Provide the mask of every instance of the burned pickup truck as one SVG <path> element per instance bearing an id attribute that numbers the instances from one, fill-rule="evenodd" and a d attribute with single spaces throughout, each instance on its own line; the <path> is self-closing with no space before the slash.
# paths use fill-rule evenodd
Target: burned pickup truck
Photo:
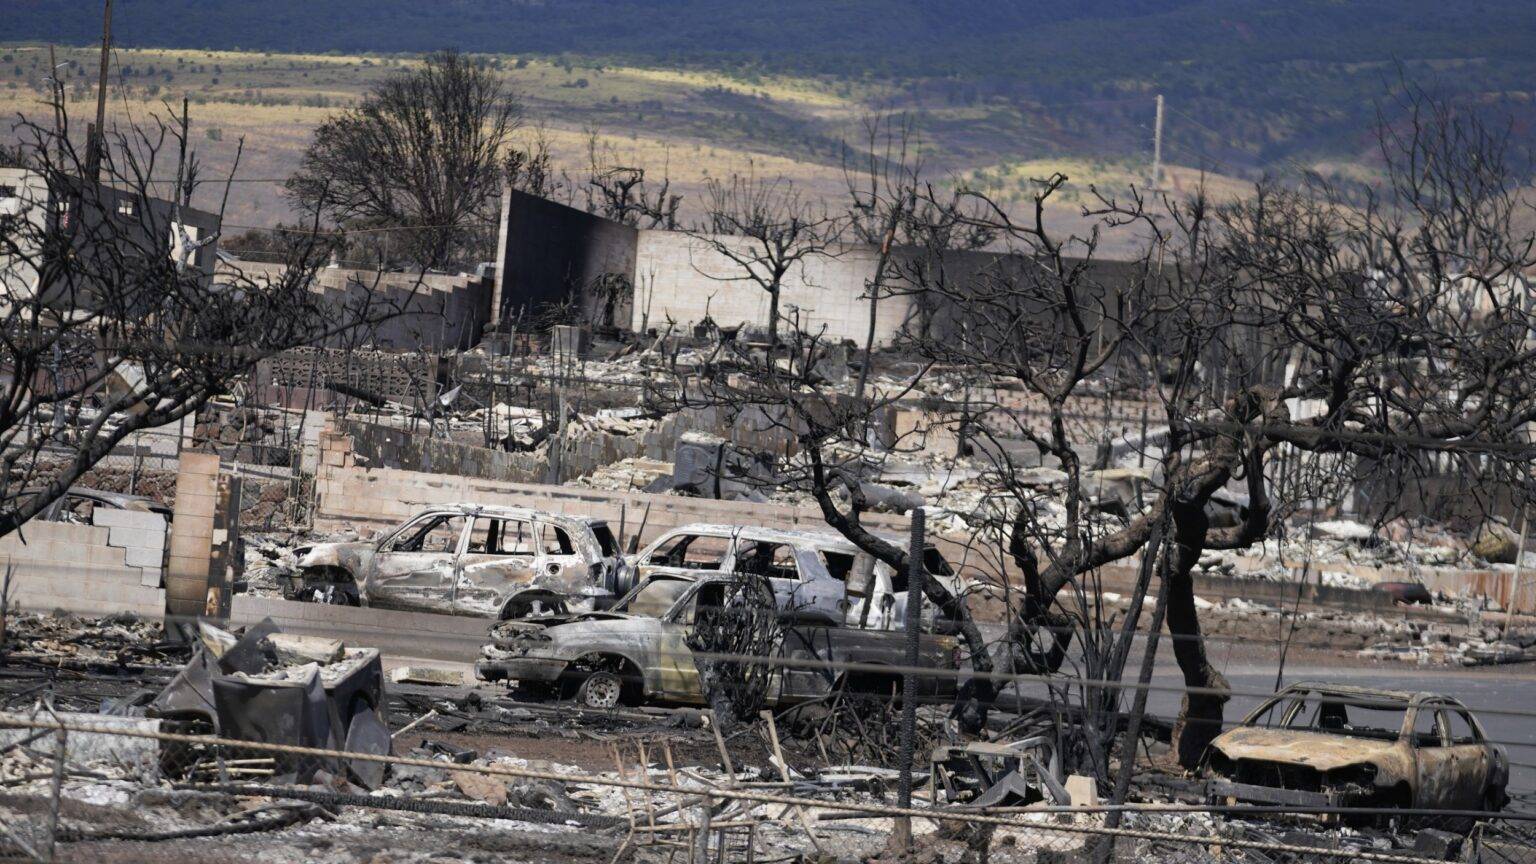
<path id="1" fill-rule="evenodd" d="M 344 543 L 322 543 L 297 550 L 298 571 L 285 578 L 283 588 L 286 599 L 355 606 L 360 605 L 507 619 L 521 617 L 552 602 L 578 609 L 614 600 L 624 582 L 625 565 L 615 538 L 605 521 L 570 517 L 526 509 L 459 505 L 436 507 L 422 512 L 376 540 Z"/>
<path id="2" fill-rule="evenodd" d="M 1497 811 L 1505 805 L 1509 766 L 1504 748 L 1489 741 L 1479 721 L 1457 700 L 1433 693 L 1392 691 L 1319 683 L 1298 683 L 1276 693 L 1236 727 L 1215 738 L 1206 754 L 1203 771 L 1211 800 L 1317 808 L 1395 808 Z"/>
<path id="3" fill-rule="evenodd" d="M 592 709 L 650 702 L 702 704 L 706 701 L 689 635 L 695 620 L 726 603 L 733 580 L 729 574 L 673 574 L 650 575 L 610 611 L 507 622 L 492 628 L 493 641 L 484 647 L 475 671 L 481 679 L 550 688 Z M 821 616 L 799 617 L 783 631 L 771 669 L 765 704 L 784 705 L 820 698 L 839 688 L 886 697 L 900 688 L 899 667 L 904 664 L 904 634 L 890 630 L 853 626 Z M 953 636 L 925 632 L 919 637 L 920 665 L 943 672 L 959 669 L 960 650 Z M 920 676 L 922 697 L 951 698 L 957 686 L 953 674 Z M 944 629 L 929 617 L 924 630 Z"/>

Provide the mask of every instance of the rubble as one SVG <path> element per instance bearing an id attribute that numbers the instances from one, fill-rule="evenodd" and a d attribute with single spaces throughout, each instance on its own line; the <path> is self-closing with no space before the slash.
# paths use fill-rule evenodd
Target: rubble
<path id="1" fill-rule="evenodd" d="M 61 611 L 48 614 L 12 613 L 5 618 L 5 644 L 0 645 L 0 656 L 21 657 L 48 657 L 53 665 L 68 668 L 82 668 L 92 666 L 121 666 L 125 664 L 161 664 L 185 656 L 185 648 L 166 641 L 162 625 L 130 614 L 122 614 L 95 618 L 81 617 Z"/>
<path id="2" fill-rule="evenodd" d="M 396 667 L 389 674 L 390 680 L 395 683 L 404 683 L 434 686 L 453 686 L 465 683 L 463 673 L 458 670 L 416 665 Z"/>

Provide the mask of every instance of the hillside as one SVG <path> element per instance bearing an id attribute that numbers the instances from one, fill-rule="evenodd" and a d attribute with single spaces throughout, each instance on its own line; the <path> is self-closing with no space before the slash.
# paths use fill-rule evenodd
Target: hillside
<path id="1" fill-rule="evenodd" d="M 882 103 L 928 111 L 935 131 L 965 127 L 968 158 L 1011 147 L 1019 159 L 1055 155 L 1125 156 L 1145 149 L 1151 92 L 1162 91 L 1170 100 L 1169 143 L 1186 160 L 1234 170 L 1262 170 L 1320 156 L 1354 156 L 1364 148 L 1365 130 L 1399 70 L 1475 102 L 1528 103 L 1536 81 L 1536 5 L 1524 0 L 1480 0 L 1452 5 L 1430 0 L 1051 0 L 1027 3 L 989 3 L 976 0 L 787 0 L 770 4 L 733 0 L 449 0 L 428 4 L 398 0 L 335 0 L 325 3 L 272 0 L 258 4 L 220 0 L 140 0 L 119 4 L 117 34 L 122 45 L 314 52 L 415 52 L 450 45 L 469 51 L 551 59 L 574 64 L 721 71 L 745 80 L 782 75 L 817 81 L 831 94 L 874 83 L 885 90 Z M 74 0 L 12 0 L 0 27 L 0 39 L 88 44 L 100 35 L 98 5 Z"/>
<path id="2" fill-rule="evenodd" d="M 495 56 L 486 58 L 524 102 L 528 119 L 519 139 L 545 138 L 557 162 L 581 181 L 591 133 L 609 162 L 646 168 L 652 177 L 666 176 L 685 196 L 684 215 L 691 217 L 705 178 L 751 171 L 763 176 L 786 176 L 835 207 L 844 206 L 843 141 L 858 141 L 861 118 L 893 96 L 890 85 L 793 76 L 748 76 L 703 70 L 552 62 Z M 196 147 L 210 178 L 227 171 L 238 141 L 244 137 L 243 157 L 227 220 L 232 228 L 269 226 L 292 217 L 281 198 L 282 181 L 292 172 L 313 128 L 331 113 L 355 102 L 368 86 L 412 59 L 375 55 L 319 55 L 122 48 L 113 53 L 109 83 L 108 118 L 118 124 L 167 114 L 166 100 L 190 99 Z M 1029 178 L 1061 171 L 1074 178 L 1055 211 L 1065 228 L 1081 225 L 1080 210 L 1088 183 L 1122 185 L 1145 178 L 1150 152 L 1104 160 L 1040 155 L 1040 148 L 1011 146 L 984 113 L 923 111 L 923 146 L 936 176 L 960 176 L 1005 198 L 1025 195 Z M 13 119 L 0 125 L 0 141 L 15 137 L 14 118 L 47 116 L 40 101 L 46 92 L 47 48 L 31 45 L 0 48 L 0 115 Z M 93 108 L 96 48 L 57 48 L 61 79 L 78 129 Z M 1199 166 L 1180 167 L 1176 159 L 1165 175 L 1175 188 L 1188 188 Z M 214 207 L 218 198 L 211 182 L 198 203 Z M 1238 179 L 1218 177 L 1227 191 L 1241 186 Z"/>

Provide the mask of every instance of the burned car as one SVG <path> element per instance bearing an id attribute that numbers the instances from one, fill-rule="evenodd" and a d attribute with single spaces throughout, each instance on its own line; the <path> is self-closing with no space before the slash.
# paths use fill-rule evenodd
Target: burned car
<path id="1" fill-rule="evenodd" d="M 630 571 L 636 581 L 659 575 L 676 575 L 692 579 L 711 574 L 741 572 L 767 577 L 773 586 L 781 608 L 807 620 L 843 624 L 862 629 L 888 630 L 898 628 L 906 613 L 906 574 L 893 571 L 839 534 L 742 526 L 693 524 L 668 531 L 635 556 Z M 928 575 L 958 597 L 965 589 L 938 549 L 928 546 L 923 557 Z"/>
<path id="2" fill-rule="evenodd" d="M 1392 691 L 1319 683 L 1298 683 L 1285 688 L 1263 703 L 1238 726 L 1216 737 L 1207 751 L 1203 768 L 1209 798 L 1219 801 L 1326 808 L 1350 807 L 1497 811 L 1505 805 L 1509 765 L 1505 749 L 1489 741 L 1479 721 L 1457 700 L 1433 693 Z"/>
<path id="3" fill-rule="evenodd" d="M 605 522 L 518 508 L 463 506 L 441 506 L 424 511 L 376 540 L 317 544 L 297 550 L 298 571 L 284 578 L 285 598 L 343 605 L 362 605 L 506 619 L 520 617 L 549 604 L 566 604 L 584 609 L 616 595 L 625 568 L 616 539 Z"/>
<path id="4" fill-rule="evenodd" d="M 76 486 L 71 486 L 66 493 L 53 501 L 38 517 L 45 521 L 62 521 L 92 524 L 95 509 L 120 510 L 155 513 L 159 515 L 167 522 L 172 521 L 173 509 L 149 497 Z M 30 488 L 23 491 L 24 496 L 43 493 L 41 488 Z"/>
<path id="5" fill-rule="evenodd" d="M 476 668 L 477 676 L 486 681 L 508 681 L 537 688 L 554 689 L 588 707 L 603 708 L 646 702 L 702 704 L 706 703 L 688 634 L 697 616 L 726 603 L 733 577 L 729 574 L 651 574 L 609 611 L 508 622 L 496 626 Z M 905 638 L 900 633 L 791 615 L 779 644 L 777 655 L 789 661 L 773 668 L 765 704 L 784 705 L 821 698 L 839 687 L 886 697 L 900 687 L 900 676 L 894 669 L 904 664 Z M 942 670 L 956 670 L 961 659 L 957 641 L 951 636 L 926 632 L 919 639 L 921 666 Z M 951 698 L 957 685 L 952 675 L 921 676 L 924 696 Z M 932 615 L 927 616 L 924 631 L 935 630 Z M 875 667 L 893 667 L 888 675 Z M 851 663 L 857 671 L 843 671 Z"/>

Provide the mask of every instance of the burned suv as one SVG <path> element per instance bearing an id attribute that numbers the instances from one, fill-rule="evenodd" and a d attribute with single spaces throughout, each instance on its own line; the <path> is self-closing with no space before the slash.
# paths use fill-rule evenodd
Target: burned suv
<path id="1" fill-rule="evenodd" d="M 465 506 L 442 506 L 426 510 L 374 541 L 322 543 L 298 550 L 298 572 L 284 579 L 285 598 L 343 605 L 360 605 L 507 619 L 554 604 L 582 609 L 612 598 L 623 581 L 624 563 L 614 536 L 605 522 L 518 508 Z"/>
<path id="2" fill-rule="evenodd" d="M 1489 741 L 1481 725 L 1464 705 L 1452 698 L 1431 693 L 1393 691 L 1319 683 L 1296 683 L 1275 694 L 1238 725 L 1215 738 L 1206 754 L 1204 768 L 1208 795 L 1214 800 L 1325 808 L 1351 807 L 1497 811 L 1505 805 L 1509 765 L 1504 749 Z"/>
<path id="3" fill-rule="evenodd" d="M 748 572 L 769 578 L 781 608 L 805 615 L 821 614 L 825 619 L 864 629 L 888 630 L 898 628 L 906 613 L 906 575 L 877 560 L 840 535 L 835 533 L 724 525 L 692 524 L 668 531 L 635 556 L 630 572 L 636 581 L 657 575 L 677 575 L 695 578 L 717 573 Z M 929 545 L 923 555 L 928 576 L 958 596 L 964 588 L 938 549 Z"/>

